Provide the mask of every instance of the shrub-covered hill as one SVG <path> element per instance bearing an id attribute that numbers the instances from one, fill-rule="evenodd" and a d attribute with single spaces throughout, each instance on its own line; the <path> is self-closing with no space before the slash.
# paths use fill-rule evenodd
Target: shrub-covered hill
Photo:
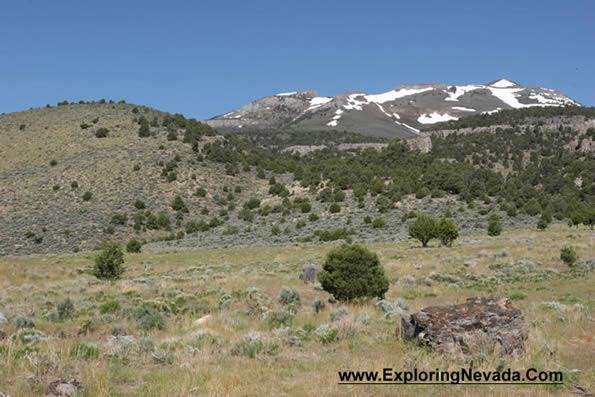
<path id="1" fill-rule="evenodd" d="M 98 241 L 108 238 L 122 239 L 135 232 L 132 226 L 137 221 L 147 231 L 138 238 L 152 239 L 168 233 L 167 220 L 175 226 L 171 202 L 179 195 L 189 210 L 196 212 L 227 195 L 222 190 L 224 186 L 239 187 L 243 191 L 236 196 L 257 192 L 267 182 L 257 180 L 251 172 L 236 176 L 225 175 L 225 165 L 209 161 L 199 162 L 191 144 L 201 138 L 201 144 L 217 138 L 209 127 L 196 122 L 188 122 L 194 129 L 184 128 L 187 120 L 145 107 L 121 103 L 102 103 L 66 104 L 0 116 L 0 254 L 67 251 L 92 247 Z M 143 226 L 150 220 L 162 222 L 149 230 Z M 141 137 L 140 131 L 148 129 L 149 136 Z M 204 197 L 195 193 L 204 189 Z"/>
<path id="2" fill-rule="evenodd" d="M 545 125 L 538 116 L 520 126 L 496 129 L 488 134 L 435 134 L 431 153 L 418 153 L 399 140 L 369 148 L 355 145 L 348 150 L 338 150 L 337 143 L 364 143 L 365 138 L 335 133 L 315 137 L 314 143 L 326 146 L 302 156 L 283 152 L 286 145 L 307 143 L 299 133 L 290 131 L 221 136 L 201 122 L 139 106 L 101 101 L 92 103 L 69 104 L 0 116 L 0 254 L 64 252 L 95 247 L 101 241 L 111 239 L 124 243 L 133 238 L 159 247 L 170 245 L 189 247 L 279 245 L 338 240 L 375 241 L 407 238 L 408 224 L 420 213 L 452 217 L 462 234 L 486 232 L 489 217 L 499 215 L 505 228 L 541 224 L 546 226 L 554 219 L 592 225 L 595 205 L 593 142 L 593 129 L 577 123 L 564 124 L 570 115 L 558 114 L 559 126 Z"/>

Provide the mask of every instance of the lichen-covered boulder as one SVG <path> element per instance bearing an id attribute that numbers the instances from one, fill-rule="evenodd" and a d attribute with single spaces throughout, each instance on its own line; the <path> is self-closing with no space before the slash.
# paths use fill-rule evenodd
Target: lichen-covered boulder
<path id="1" fill-rule="evenodd" d="M 509 299 L 492 297 L 474 297 L 468 299 L 464 304 L 428 307 L 417 313 L 402 316 L 400 334 L 402 339 L 424 346 L 428 346 L 438 352 L 452 355 L 473 354 L 480 352 L 488 352 L 498 348 L 502 354 L 510 354 L 524 351 L 524 342 L 528 336 L 528 331 L 521 312 L 513 307 Z"/>

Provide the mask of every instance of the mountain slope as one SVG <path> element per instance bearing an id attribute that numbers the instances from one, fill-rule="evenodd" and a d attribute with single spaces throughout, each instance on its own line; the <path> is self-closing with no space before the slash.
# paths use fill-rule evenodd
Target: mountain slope
<path id="1" fill-rule="evenodd" d="M 241 179 L 226 174 L 224 165 L 208 161 L 198 162 L 196 154 L 189 145 L 182 142 L 182 131 L 163 124 L 168 114 L 145 107 L 119 103 L 86 103 L 36 109 L 23 112 L 0 115 L 0 255 L 7 254 L 38 252 L 59 252 L 92 248 L 98 241 L 113 238 L 122 240 L 137 233 L 130 227 L 135 223 L 142 223 L 145 229 L 146 217 L 137 222 L 134 214 L 152 212 L 156 217 L 162 212 L 172 215 L 171 203 L 176 196 L 181 196 L 192 214 L 197 214 L 202 207 L 214 207 L 218 195 L 224 196 L 223 186 L 241 186 L 247 195 L 259 190 L 260 185 L 253 174 L 245 173 Z M 170 231 L 161 228 L 149 230 L 135 237 L 147 239 L 163 237 Z M 143 117 L 151 121 L 150 136 L 142 138 L 138 135 L 139 127 L 138 120 Z M 123 225 L 109 221 L 115 214 L 127 214 L 128 218 Z M 106 138 L 98 138 L 95 134 L 101 127 L 108 130 Z M 194 194 L 199 187 L 207 190 L 204 198 Z M 204 136 L 201 145 L 217 139 L 215 136 Z M 138 199 L 145 205 L 141 210 L 134 206 Z M 92 195 L 87 201 L 82 197 L 88 191 Z M 30 232 L 36 236 L 29 238 L 24 237 Z M 171 170 L 164 176 L 164 169 Z"/>
<path id="2" fill-rule="evenodd" d="M 357 136 L 337 131 L 270 130 L 223 136 L 201 123 L 140 106 L 102 102 L 65 105 L 0 115 L 0 256 L 87 250 L 108 238 L 124 243 L 133 237 L 155 248 L 290 245 L 346 239 L 357 241 L 382 241 L 407 238 L 407 224 L 414 210 L 439 216 L 449 212 L 463 235 L 485 229 L 488 217 L 496 211 L 503 219 L 504 228 L 533 225 L 539 212 L 562 220 L 571 216 L 574 222 L 589 222 L 593 204 L 595 115 L 592 108 L 540 108 L 513 110 L 461 120 L 472 131 L 477 124 L 490 133 L 457 133 L 458 126 L 449 126 L 456 130 L 432 133 L 432 150 L 423 154 L 409 148 L 409 142 Z M 318 149 L 302 155 L 286 153 L 302 143 L 318 144 Z"/>
<path id="3" fill-rule="evenodd" d="M 277 128 L 292 128 L 300 130 L 316 130 L 335 129 L 359 133 L 364 135 L 406 139 L 418 136 L 421 129 L 434 123 L 458 119 L 470 115 L 490 113 L 505 109 L 515 109 L 538 106 L 580 106 L 580 104 L 557 91 L 544 88 L 524 87 L 512 81 L 502 79 L 483 85 L 449 86 L 445 84 L 402 85 L 395 89 L 384 93 L 371 95 L 363 92 L 350 92 L 331 97 L 321 97 L 317 91 L 309 91 L 282 93 L 260 99 L 241 108 L 205 121 L 210 126 L 221 131 L 240 131 L 248 129 Z"/>

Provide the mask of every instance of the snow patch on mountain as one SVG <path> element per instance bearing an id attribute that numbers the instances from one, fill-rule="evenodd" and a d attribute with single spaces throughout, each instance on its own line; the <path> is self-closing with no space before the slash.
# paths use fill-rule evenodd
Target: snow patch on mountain
<path id="1" fill-rule="evenodd" d="M 359 111 L 363 110 L 362 106 L 368 104 L 368 103 L 369 102 L 356 99 L 360 97 L 364 97 L 364 93 L 356 93 L 348 96 L 346 105 L 343 105 L 343 108 L 349 110 L 359 110 Z"/>
<path id="2" fill-rule="evenodd" d="M 277 96 L 289 96 L 294 95 L 298 92 L 287 92 L 285 93 L 279 93 L 275 95 Z"/>
<path id="3" fill-rule="evenodd" d="M 454 120 L 458 120 L 459 119 L 448 114 L 449 113 L 440 114 L 437 112 L 433 112 L 429 114 L 423 114 L 416 120 L 420 123 L 425 124 L 433 124 L 439 122 Z"/>
<path id="4" fill-rule="evenodd" d="M 395 121 L 396 124 L 401 125 L 411 130 L 417 134 L 421 133 L 420 132 L 420 130 L 413 127 L 405 123 L 397 121 Z"/>
<path id="5" fill-rule="evenodd" d="M 432 90 L 435 89 L 432 87 L 425 88 L 421 88 L 415 89 L 416 88 L 408 89 L 407 88 L 396 90 L 392 90 L 381 94 L 365 95 L 364 98 L 369 102 L 379 103 L 381 104 L 387 102 L 396 100 L 396 99 Z"/>
<path id="6" fill-rule="evenodd" d="M 333 98 L 329 97 L 315 97 L 310 100 L 310 107 L 305 111 L 308 111 L 316 109 L 325 104 L 333 100 Z"/>
<path id="7" fill-rule="evenodd" d="M 499 107 L 495 109 L 490 111 L 485 111 L 480 114 L 489 114 L 487 115 L 491 114 L 498 113 L 496 112 L 503 110 Z"/>
<path id="8" fill-rule="evenodd" d="M 545 106 L 553 106 L 574 105 L 578 105 L 578 103 L 568 98 L 562 97 L 554 92 L 550 93 L 549 92 L 537 93 L 533 92 L 529 94 L 529 99 L 538 100 L 539 104 L 534 104 L 533 106 L 540 106 L 539 103 Z"/>
<path id="9" fill-rule="evenodd" d="M 384 114 L 390 118 L 391 116 L 390 114 L 386 112 L 384 108 L 383 108 L 381 104 L 377 103 L 375 103 L 383 114 Z"/>
<path id="10" fill-rule="evenodd" d="M 448 101 L 458 101 L 458 98 L 470 91 L 483 88 L 485 86 L 477 85 L 466 85 L 462 86 L 452 86 L 455 88 L 455 92 L 448 92 L 449 96 L 444 100 Z"/>
<path id="11" fill-rule="evenodd" d="M 477 111 L 474 109 L 463 107 L 457 106 L 453 106 L 455 107 L 452 107 L 452 109 L 456 110 L 465 111 L 473 112 Z"/>
<path id="12" fill-rule="evenodd" d="M 517 99 L 515 93 L 523 90 L 523 88 L 497 88 L 487 87 L 491 92 L 495 96 L 508 105 L 514 108 L 518 108 L 529 107 L 533 105 L 529 105 L 521 104 Z"/>
<path id="13" fill-rule="evenodd" d="M 338 123 L 338 121 L 341 117 L 341 116 L 344 112 L 343 110 L 339 109 L 337 109 L 335 113 L 335 116 L 333 116 L 332 120 L 325 125 L 329 126 L 336 127 Z"/>
<path id="14" fill-rule="evenodd" d="M 500 79 L 495 82 L 490 84 L 491 87 L 501 88 L 505 88 L 515 87 L 519 86 L 515 83 L 505 79 Z"/>

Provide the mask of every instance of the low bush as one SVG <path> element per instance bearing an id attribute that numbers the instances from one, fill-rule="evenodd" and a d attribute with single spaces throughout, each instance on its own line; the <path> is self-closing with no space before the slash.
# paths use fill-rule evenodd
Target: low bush
<path id="1" fill-rule="evenodd" d="M 57 305 L 57 316 L 60 321 L 63 321 L 67 319 L 71 319 L 74 315 L 75 310 L 73 302 L 68 297 L 67 299 Z"/>
<path id="2" fill-rule="evenodd" d="M 565 264 L 569 266 L 573 266 L 576 262 L 578 259 L 578 257 L 574 248 L 570 246 L 566 246 L 561 249 L 560 254 L 560 258 Z"/>
<path id="3" fill-rule="evenodd" d="M 95 264 L 91 273 L 100 279 L 112 280 L 117 279 L 124 273 L 125 269 L 123 265 L 124 263 L 124 255 L 120 246 L 120 245 L 114 242 L 107 242 L 104 243 L 100 252 L 95 258 Z"/>
<path id="4" fill-rule="evenodd" d="M 126 246 L 126 251 L 129 253 L 137 253 L 141 251 L 142 247 L 142 243 L 135 239 L 135 238 L 131 238 L 128 242 Z"/>

